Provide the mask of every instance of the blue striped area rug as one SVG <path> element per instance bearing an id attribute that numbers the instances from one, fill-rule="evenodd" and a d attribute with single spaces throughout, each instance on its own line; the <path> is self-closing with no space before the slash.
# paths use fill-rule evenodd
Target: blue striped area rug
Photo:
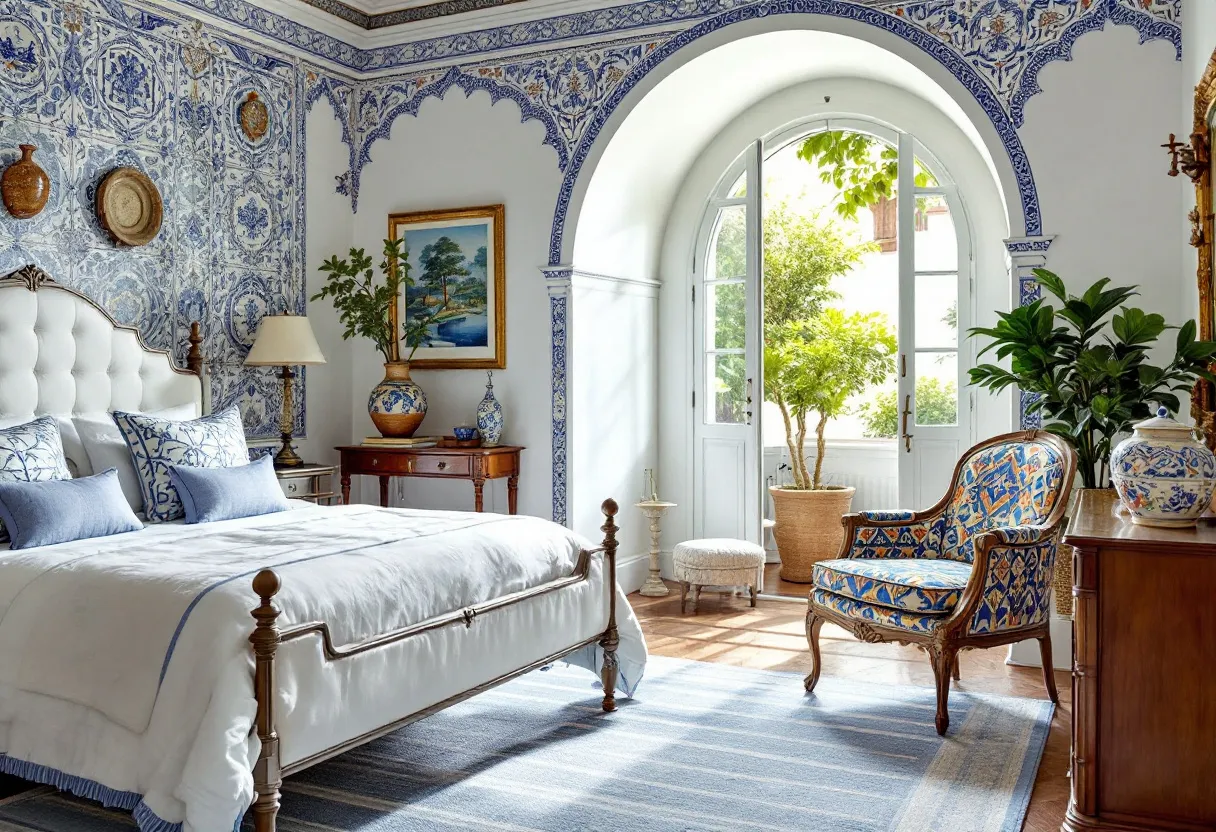
<path id="1" fill-rule="evenodd" d="M 635 699 L 622 701 L 615 715 L 600 712 L 598 686 L 586 671 L 562 666 L 535 672 L 287 780 L 278 828 L 284 832 L 465 832 L 484 829 L 511 832 L 664 832 L 772 830 L 899 830 L 903 832 L 1016 832 L 1020 830 L 1052 714 L 1048 701 L 952 692 L 952 730 L 944 740 L 933 731 L 933 690 L 823 678 L 813 696 L 805 695 L 799 675 L 653 657 Z M 131 832 L 131 818 L 42 788 L 0 803 L 0 832 Z"/>

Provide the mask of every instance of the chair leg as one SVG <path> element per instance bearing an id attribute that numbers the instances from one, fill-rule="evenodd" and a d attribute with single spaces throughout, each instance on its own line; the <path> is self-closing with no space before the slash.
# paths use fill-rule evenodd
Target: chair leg
<path id="1" fill-rule="evenodd" d="M 821 656 L 819 642 L 820 631 L 825 620 L 814 614 L 813 610 L 808 609 L 806 617 L 806 635 L 811 652 L 812 666 L 811 672 L 804 678 L 804 688 L 808 694 L 813 691 L 819 679 L 821 670 Z"/>
<path id="2" fill-rule="evenodd" d="M 681 615 L 686 614 L 686 607 L 689 584 L 685 581 L 680 581 L 680 609 Z"/>
<path id="3" fill-rule="evenodd" d="M 749 587 L 750 599 L 750 607 L 755 609 L 757 601 L 757 589 L 754 585 Z"/>
<path id="4" fill-rule="evenodd" d="M 1048 633 L 1039 638 L 1044 679 L 1050 700 L 1057 705 L 1059 700 L 1054 673 L 1054 669 L 1052 657 L 1052 648 L 1050 634 Z"/>
<path id="5" fill-rule="evenodd" d="M 960 664 L 959 655 L 955 656 L 953 667 L 952 676 L 954 681 L 961 681 Z"/>
<path id="6" fill-rule="evenodd" d="M 939 647 L 935 645 L 928 648 L 929 655 L 935 678 L 937 705 L 935 719 L 935 726 L 938 734 L 944 736 L 949 726 L 948 701 L 950 686 L 950 678 L 958 652 L 952 647 Z"/>
<path id="7" fill-rule="evenodd" d="M 699 611 L 699 605 L 701 586 L 693 583 L 691 588 L 692 602 L 692 609 L 695 616 Z"/>

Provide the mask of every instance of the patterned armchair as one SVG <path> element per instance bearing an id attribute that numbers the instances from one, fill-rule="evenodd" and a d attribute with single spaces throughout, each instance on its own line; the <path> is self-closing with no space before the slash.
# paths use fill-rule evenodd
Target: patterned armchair
<path id="1" fill-rule="evenodd" d="M 1052 580 L 1059 532 L 1076 466 L 1076 453 L 1060 438 L 1042 431 L 1022 431 L 992 438 L 968 450 L 956 466 L 951 491 L 927 511 L 866 512 L 846 515 L 841 558 L 815 563 L 806 622 L 813 667 L 804 684 L 812 692 L 820 675 L 819 633 L 824 620 L 840 625 L 865 642 L 895 641 L 919 646 L 928 652 L 935 676 L 937 695 L 936 729 L 943 735 L 949 726 L 947 703 L 951 676 L 958 678 L 957 654 L 961 649 L 986 648 L 1036 638 L 1040 641 L 1046 687 L 1053 702 L 1058 701 L 1052 668 L 1049 620 Z"/>

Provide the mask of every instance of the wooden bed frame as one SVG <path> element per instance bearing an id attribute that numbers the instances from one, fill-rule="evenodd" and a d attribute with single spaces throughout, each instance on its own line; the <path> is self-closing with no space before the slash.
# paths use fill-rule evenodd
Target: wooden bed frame
<path id="1" fill-rule="evenodd" d="M 610 498 L 602 503 L 604 539 L 600 547 L 582 551 L 571 575 L 476 605 L 457 610 L 352 645 L 334 646 L 328 622 L 305 623 L 280 630 L 276 623 L 281 611 L 272 602 L 282 585 L 279 577 L 271 568 L 260 571 L 251 582 L 260 603 L 251 613 L 256 622 L 250 638 L 255 661 L 254 685 L 257 710 L 254 727 L 262 747 L 253 769 L 256 796 L 252 806 L 255 832 L 275 832 L 283 777 L 294 774 L 463 701 L 597 642 L 604 652 L 602 708 L 607 713 L 615 710 L 615 688 L 618 676 L 616 606 L 617 503 Z M 605 562 L 605 589 L 608 595 L 608 621 L 604 631 L 403 718 L 283 767 L 275 721 L 276 684 L 276 654 L 280 644 L 319 635 L 325 663 L 342 661 L 430 631 L 460 625 L 470 629 L 484 614 L 511 607 L 589 581 L 592 556 L 603 554 Z M 186 369 L 178 368 L 170 352 L 149 347 L 136 327 L 121 325 L 104 309 L 81 293 L 57 283 L 43 269 L 30 265 L 0 278 L 0 285 L 10 280 L 32 291 L 49 287 L 75 295 L 100 311 L 116 329 L 133 331 L 145 352 L 164 355 L 175 372 L 198 376 L 204 407 L 208 400 L 200 323 L 191 322 Z"/>
<path id="2" fill-rule="evenodd" d="M 283 777 L 294 774 L 371 741 L 559 659 L 596 642 L 605 651 L 601 676 L 604 693 L 601 706 L 606 713 L 614 711 L 618 666 L 616 652 L 620 640 L 616 623 L 616 597 L 617 503 L 610 498 L 602 504 L 604 537 L 601 547 L 582 551 L 572 575 L 449 613 L 351 645 L 335 647 L 327 622 L 311 622 L 280 630 L 276 623 L 280 612 L 272 603 L 282 584 L 274 570 L 262 569 L 253 580 L 253 589 L 261 603 L 251 612 L 256 624 L 250 638 L 255 659 L 256 729 L 262 749 L 253 769 L 256 798 L 252 805 L 255 832 L 275 832 Z M 591 557 L 602 553 L 605 560 L 605 585 L 609 598 L 609 615 L 605 631 L 410 715 L 286 766 L 281 766 L 275 716 L 276 684 L 276 655 L 279 645 L 307 637 L 320 636 L 325 662 L 340 661 L 402 641 L 425 632 L 458 625 L 470 628 L 486 613 L 507 608 L 589 580 Z"/>

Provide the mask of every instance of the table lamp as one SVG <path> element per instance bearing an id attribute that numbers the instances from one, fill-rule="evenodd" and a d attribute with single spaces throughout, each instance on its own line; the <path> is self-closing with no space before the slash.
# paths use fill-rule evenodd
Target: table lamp
<path id="1" fill-rule="evenodd" d="M 254 344 L 245 361 L 246 366 L 280 366 L 284 389 L 280 427 L 282 447 L 274 458 L 275 467 L 292 467 L 302 464 L 302 460 L 291 446 L 294 424 L 293 381 L 295 376 L 291 366 L 318 365 L 326 363 L 306 316 L 282 314 L 263 317 Z"/>

